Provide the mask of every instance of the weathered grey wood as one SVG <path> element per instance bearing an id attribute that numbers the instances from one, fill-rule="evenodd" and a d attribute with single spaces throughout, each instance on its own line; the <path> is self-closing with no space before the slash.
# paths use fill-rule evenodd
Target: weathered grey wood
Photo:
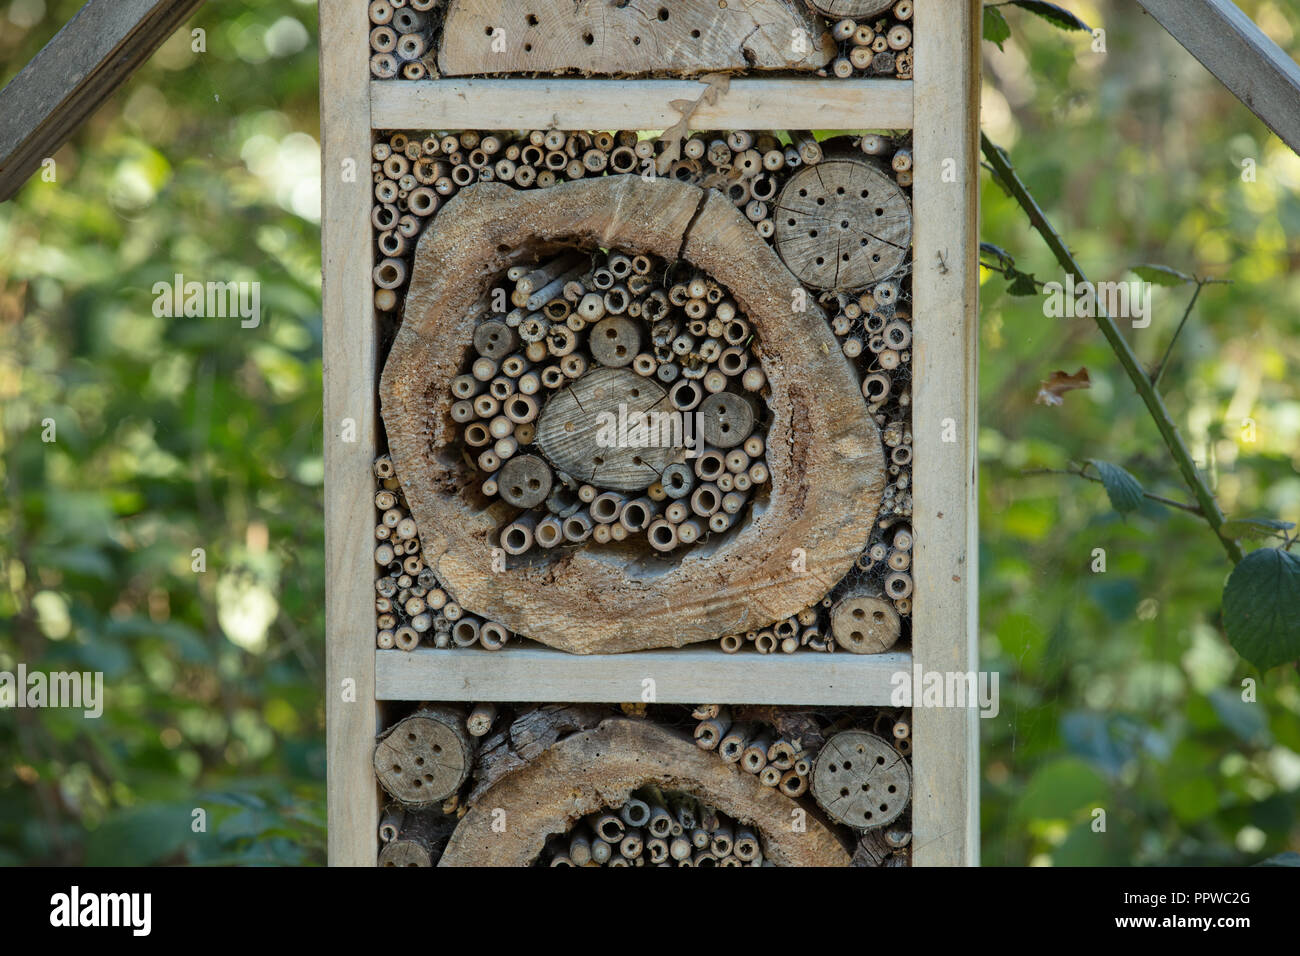
<path id="1" fill-rule="evenodd" d="M 1138 0 L 1139 4 L 1294 151 L 1300 152 L 1300 66 L 1293 60 L 1230 0 Z"/>
<path id="2" fill-rule="evenodd" d="M 333 865 L 373 867 L 375 860 L 374 827 L 380 813 L 372 761 L 378 717 L 374 694 L 374 511 L 367 505 L 374 495 L 376 344 L 371 276 L 373 249 L 369 221 L 372 191 L 368 170 L 370 151 L 368 22 L 353 0 L 322 0 L 320 5 L 321 55 L 323 346 L 323 432 L 325 517 L 326 711 L 328 793 L 328 860 Z"/>
<path id="3" fill-rule="evenodd" d="M 885 14 L 898 0 L 808 0 L 809 5 L 818 12 L 828 17 L 838 19 L 843 18 L 864 19 Z"/>
<path id="4" fill-rule="evenodd" d="M 836 642 L 842 648 L 856 654 L 873 654 L 889 650 L 897 642 L 901 628 L 900 618 L 892 603 L 875 594 L 861 593 L 852 593 L 844 596 L 831 611 L 831 629 Z"/>
<path id="5" fill-rule="evenodd" d="M 914 170 L 913 364 L 914 512 L 912 651 L 916 665 L 928 672 L 963 673 L 977 669 L 978 556 L 976 439 L 978 427 L 978 115 L 981 7 L 978 0 L 914 0 L 916 102 L 913 150 Z M 979 859 L 978 713 L 972 708 L 916 707 L 913 711 L 914 861 L 917 865 L 975 865 Z M 956 171 L 955 177 L 944 176 L 945 167 Z"/>
<path id="6" fill-rule="evenodd" d="M 45 158 L 49 157 L 107 100 L 203 1 L 199 0 L 88 0 L 81 9 L 0 93 L 0 202 L 10 198 Z"/>
<path id="7" fill-rule="evenodd" d="M 395 82 L 371 82 L 372 126 L 376 129 L 459 129 L 464 128 L 589 130 L 594 129 L 662 130 L 671 127 L 681 118 L 672 101 L 695 102 L 708 87 L 694 80 L 658 79 L 609 81 L 594 79 L 449 79 Z M 733 77 L 726 92 L 718 95 L 715 103 L 701 102 L 691 116 L 694 129 L 907 129 L 913 124 L 912 82 L 888 79 Z"/>
<path id="8" fill-rule="evenodd" d="M 447 707 L 426 707 L 395 724 L 380 735 L 374 751 L 373 766 L 380 783 L 389 794 L 406 807 L 424 807 L 438 803 L 457 791 L 470 774 L 475 747 L 465 726 L 463 712 Z"/>
<path id="9" fill-rule="evenodd" d="M 908 764 L 886 740 L 864 731 L 851 730 L 835 734 L 820 750 L 813 768 L 811 791 L 820 806 L 836 821 L 861 829 L 870 829 L 889 823 L 902 813 L 911 797 L 911 773 Z"/>
<path id="10" fill-rule="evenodd" d="M 779 866 L 848 866 L 850 857 L 836 835 L 813 811 L 806 814 L 806 827 L 796 833 L 791 826 L 792 814 L 800 805 L 772 788 L 762 786 L 755 777 L 699 749 L 690 739 L 645 720 L 611 718 L 595 729 L 573 733 L 491 787 L 463 817 L 439 862 L 440 866 L 528 866 L 538 857 L 549 835 L 566 833 L 585 814 L 624 804 L 633 791 L 650 784 L 671 790 L 684 790 L 740 822 L 754 825 L 766 836 L 766 856 Z M 495 808 L 504 809 L 509 824 L 502 833 Z"/>
<path id="11" fill-rule="evenodd" d="M 461 606 L 542 643 L 579 653 L 606 653 L 700 642 L 776 622 L 821 599 L 855 562 L 870 534 L 886 476 L 878 429 L 867 413 L 856 372 L 842 354 L 819 308 L 792 309 L 793 277 L 732 203 L 719 193 L 662 178 L 611 176 L 523 192 L 493 182 L 470 186 L 444 206 L 418 245 L 404 319 L 380 379 L 380 391 L 392 456 L 419 527 L 425 562 Z M 610 550 L 582 550 L 542 564 L 496 570 L 491 547 L 507 517 L 504 503 L 484 509 L 457 490 L 474 480 L 465 470 L 448 393 L 494 281 L 508 267 L 564 243 L 591 243 L 690 262 L 726 287 L 755 330 L 755 353 L 766 373 L 774 419 L 768 434 L 766 460 L 772 478 L 766 508 L 756 509 L 718 545 L 692 549 L 673 564 Z M 795 554 L 801 557 L 800 570 L 790 569 Z"/>
<path id="12" fill-rule="evenodd" d="M 895 674 L 911 674 L 911 655 L 901 650 L 872 655 L 806 653 L 738 656 L 720 654 L 715 647 L 681 648 L 624 655 L 575 656 L 549 648 L 510 646 L 500 651 L 420 648 L 412 652 L 394 650 L 376 651 L 376 693 L 380 700 L 467 699 L 507 702 L 534 701 L 540 696 L 574 702 L 613 702 L 641 699 L 646 677 L 652 675 L 657 702 L 694 704 L 700 700 L 724 700 L 734 704 L 814 703 L 841 706 L 889 705 Z"/>
<path id="13" fill-rule="evenodd" d="M 666 391 L 656 383 L 627 369 L 617 368 L 595 368 L 550 398 L 539 416 L 536 440 L 546 458 L 563 472 L 603 489 L 638 491 L 647 488 L 682 449 L 666 445 L 636 447 L 630 444 L 609 443 L 609 434 L 601 435 L 609 420 L 603 416 L 624 417 L 631 432 L 642 412 L 666 413 L 671 410 L 666 401 Z"/>
<path id="14" fill-rule="evenodd" d="M 786 182 L 773 211 L 776 247 L 786 265 L 803 282 L 816 289 L 856 289 L 890 276 L 902 266 L 908 254 L 912 231 L 912 213 L 904 190 L 866 158 L 840 156 L 802 169 Z"/>
<path id="15" fill-rule="evenodd" d="M 697 73 L 722 70 L 817 69 L 827 65 L 837 48 L 823 25 L 797 0 L 747 0 L 726 5 L 686 0 L 508 0 L 449 0 L 438 57 L 439 71 L 444 76 L 511 73 L 579 71 L 588 74 Z M 796 47 L 794 35 L 803 37 Z"/>

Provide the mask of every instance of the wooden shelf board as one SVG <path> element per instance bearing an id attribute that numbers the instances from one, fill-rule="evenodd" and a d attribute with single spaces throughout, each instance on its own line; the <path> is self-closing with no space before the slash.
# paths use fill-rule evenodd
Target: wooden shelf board
<path id="1" fill-rule="evenodd" d="M 695 80 L 537 79 L 445 79 L 416 81 L 372 81 L 370 85 L 372 129 L 606 129 L 663 130 L 680 120 L 680 114 L 669 105 L 672 100 L 696 100 L 707 87 Z M 715 105 L 701 104 L 691 119 L 693 129 L 911 129 L 913 118 L 913 83 L 906 80 L 871 79 L 783 78 L 735 78 Z"/>
<path id="2" fill-rule="evenodd" d="M 379 700 L 617 702 L 642 701 L 647 679 L 654 681 L 654 701 L 660 703 L 822 704 L 848 706 L 889 705 L 894 673 L 911 673 L 911 654 L 905 651 L 869 655 L 811 653 L 760 655 L 751 651 L 730 656 L 713 647 L 694 647 L 609 655 L 575 655 L 540 647 L 520 647 L 493 651 L 460 648 L 376 651 L 376 695 Z"/>

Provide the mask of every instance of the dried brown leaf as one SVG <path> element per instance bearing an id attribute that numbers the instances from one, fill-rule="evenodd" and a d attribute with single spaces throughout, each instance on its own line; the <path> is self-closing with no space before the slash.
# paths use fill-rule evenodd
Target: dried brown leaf
<path id="1" fill-rule="evenodd" d="M 1063 395 L 1066 391 L 1090 388 L 1090 377 L 1086 367 L 1082 367 L 1072 375 L 1062 370 L 1055 370 L 1047 379 L 1042 381 L 1035 400 L 1035 404 L 1054 406 L 1059 406 L 1063 404 Z"/>

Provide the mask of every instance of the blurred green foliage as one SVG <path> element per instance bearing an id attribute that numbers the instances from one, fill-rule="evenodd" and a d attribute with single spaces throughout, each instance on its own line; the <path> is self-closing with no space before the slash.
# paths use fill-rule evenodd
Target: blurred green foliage
<path id="1" fill-rule="evenodd" d="M 1194 516 L 1147 501 L 1125 516 L 1115 510 L 1101 485 L 1066 475 L 1025 475 L 1098 458 L 1125 468 L 1150 492 L 1187 502 L 1188 494 L 1139 398 L 1090 319 L 1045 318 L 1041 296 L 1015 297 L 1003 275 L 983 272 L 981 370 L 981 666 L 1002 672 L 1002 712 L 982 723 L 984 864 L 1132 864 L 1247 863 L 1300 847 L 1300 683 L 1289 665 L 1261 673 L 1240 659 L 1225 640 L 1219 598 L 1231 566 L 1208 526 Z M 1130 281 L 1138 264 L 1157 263 L 1233 283 L 1205 286 L 1161 382 L 1166 401 L 1228 516 L 1296 519 L 1300 511 L 1300 273 L 1300 161 L 1134 3 L 1079 0 L 1062 5 L 1104 32 L 1104 53 L 1088 33 L 1063 33 L 1022 9 L 1000 7 L 1010 31 L 1001 48 L 986 41 L 982 128 L 1003 147 L 1093 280 Z M 984 175 L 981 234 L 1041 281 L 1061 280 L 1060 270 L 1016 204 Z M 1121 327 L 1149 366 L 1158 363 L 1195 287 L 1155 286 L 1150 328 Z M 1300 52 L 1300 3 L 1250 0 L 1239 5 L 1294 56 Z M 1090 370 L 1091 389 L 1066 393 L 1061 406 L 1035 405 L 1038 384 L 1054 371 L 1082 368 Z M 1245 679 L 1255 681 L 1255 703 L 1242 700 Z M 1106 812 L 1104 834 L 1092 829 L 1098 807 Z"/>
<path id="2" fill-rule="evenodd" d="M 0 863 L 305 863 L 324 859 L 322 475 L 316 28 L 314 4 L 223 1 L 204 6 L 55 157 L 54 183 L 34 177 L 15 201 L 0 207 L 0 354 L 4 503 L 0 515 L 0 670 L 99 670 L 105 675 L 107 705 L 97 721 L 70 710 L 0 711 Z M 241 329 L 239 318 L 155 318 L 152 287 L 179 272 L 192 281 L 261 281 L 260 326 Z M 6 82 L 79 7 L 76 1 L 13 0 L 0 6 L 0 57 Z M 205 52 L 194 52 L 191 28 L 203 29 Z M 195 548 L 204 549 L 205 572 L 193 572 Z M 195 808 L 206 811 L 206 831 L 195 832 Z M 53 420 L 56 441 L 42 442 L 45 420 Z"/>
<path id="3" fill-rule="evenodd" d="M 313 863 L 323 861 L 323 598 L 316 29 L 312 3 L 225 1 L 202 8 L 188 25 L 206 30 L 204 53 L 181 30 L 56 157 L 56 182 L 34 180 L 0 211 L 0 480 L 0 669 L 102 670 L 109 703 L 99 721 L 61 710 L 0 712 L 0 863 Z M 1226 645 L 1219 606 L 1229 564 L 1197 518 L 1149 502 L 1121 517 L 1097 483 L 1023 472 L 1097 458 L 1123 466 L 1150 492 L 1186 499 L 1141 404 L 1088 319 L 1045 319 L 1040 299 L 1007 296 L 1003 276 L 984 273 L 981 351 L 981 666 L 1001 672 L 1002 711 L 981 725 L 985 864 L 1250 862 L 1300 847 L 1300 682 L 1289 667 L 1258 674 Z M 1300 515 L 1300 242 L 1300 162 L 1131 2 L 1067 1 L 1064 6 L 1106 33 L 1104 54 L 1085 33 L 1063 33 L 1021 9 L 1006 8 L 1003 50 L 987 43 L 982 125 L 1011 157 L 1094 278 L 1121 280 L 1135 264 L 1156 262 L 1234 283 L 1206 287 L 1162 384 L 1172 410 L 1231 517 Z M 260 280 L 264 318 L 254 330 L 235 319 L 155 319 L 151 286 L 180 272 L 195 281 Z M 0 62 L 6 82 L 79 6 L 73 0 L 0 0 Z M 1043 281 L 1058 277 L 1054 263 L 1017 208 L 985 178 L 982 234 Z M 1190 290 L 1157 287 L 1153 325 L 1128 333 L 1146 361 L 1158 361 Z M 1294 55 L 1300 50 L 1297 0 L 1243 0 L 1241 6 Z M 1033 404 L 1041 378 L 1085 365 L 1093 387 L 1068 393 L 1060 408 Z M 207 832 L 193 832 L 194 809 L 207 810 Z M 1242 701 L 1245 678 L 1256 680 L 1257 702 Z M 193 548 L 205 549 L 206 572 L 193 572 Z M 55 420 L 57 441 L 42 442 L 43 420 Z M 1106 832 L 1092 832 L 1095 808 L 1106 810 Z"/>

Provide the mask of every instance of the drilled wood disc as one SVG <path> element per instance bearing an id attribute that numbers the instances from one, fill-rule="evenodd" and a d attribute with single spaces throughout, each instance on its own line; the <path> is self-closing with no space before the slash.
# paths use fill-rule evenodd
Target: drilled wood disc
<path id="1" fill-rule="evenodd" d="M 595 368 L 550 398 L 538 418 L 537 443 L 545 456 L 557 469 L 598 487 L 622 491 L 643 490 L 655 481 L 681 449 L 665 443 L 673 437 L 654 427 L 637 430 L 638 415 L 652 413 L 647 422 L 666 422 L 671 411 L 666 391 L 656 383 L 627 369 Z"/>
<path id="2" fill-rule="evenodd" d="M 810 6 L 819 13 L 830 18 L 838 19 L 845 18 L 859 19 L 877 16 L 890 9 L 898 0 L 808 0 Z"/>
<path id="3" fill-rule="evenodd" d="M 892 647 L 898 639 L 901 627 L 899 615 L 891 603 L 879 597 L 865 594 L 849 594 L 840 600 L 831 611 L 831 622 L 832 632 L 837 644 L 850 652 L 862 654 L 880 653 Z"/>
<path id="4" fill-rule="evenodd" d="M 398 839 L 387 844 L 381 849 L 377 864 L 381 867 L 431 867 L 433 862 L 428 848 L 413 840 Z"/>
<path id="5" fill-rule="evenodd" d="M 895 181 L 864 159 L 841 156 L 804 168 L 790 178 L 781 192 L 774 211 L 776 249 L 784 262 L 802 282 L 816 289 L 856 289 L 888 277 L 904 265 L 911 241 L 912 217 L 909 199 Z"/>
<path id="6" fill-rule="evenodd" d="M 397 723 L 377 744 L 374 755 L 374 769 L 381 784 L 388 793 L 407 806 L 426 806 L 442 800 L 456 792 L 467 777 L 471 766 L 472 748 L 466 731 L 454 713 L 420 712 Z"/>
<path id="7" fill-rule="evenodd" d="M 812 775 L 812 792 L 819 805 L 835 820 L 859 829 L 869 829 L 891 822 L 901 814 L 911 796 L 911 773 L 908 764 L 886 740 L 864 731 L 852 730 L 838 733 L 825 744 L 817 756 Z"/>

